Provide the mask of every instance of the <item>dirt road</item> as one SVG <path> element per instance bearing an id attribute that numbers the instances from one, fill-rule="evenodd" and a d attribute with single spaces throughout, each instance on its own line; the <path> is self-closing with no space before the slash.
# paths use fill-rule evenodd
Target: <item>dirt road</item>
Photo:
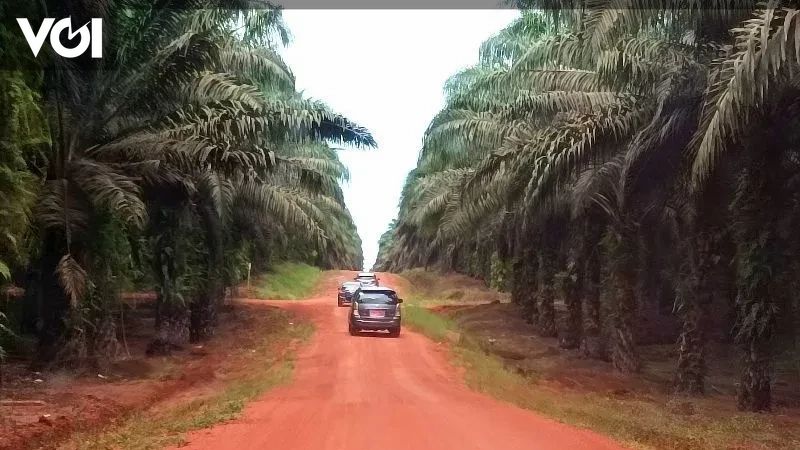
<path id="1" fill-rule="evenodd" d="M 238 450 L 253 449 L 306 450 L 371 449 L 425 450 L 584 449 L 616 449 L 621 448 L 605 437 L 558 423 L 469 390 L 454 367 L 449 364 L 444 349 L 422 336 L 404 329 L 400 337 L 395 339 L 376 335 L 349 336 L 346 324 L 346 308 L 337 308 L 335 301 L 336 284 L 347 275 L 329 275 L 322 285 L 324 296 L 302 301 L 273 302 L 313 320 L 317 330 L 309 345 L 298 355 L 294 380 L 291 384 L 274 390 L 247 406 L 241 418 L 235 421 L 193 433 L 187 437 L 190 449 Z"/>

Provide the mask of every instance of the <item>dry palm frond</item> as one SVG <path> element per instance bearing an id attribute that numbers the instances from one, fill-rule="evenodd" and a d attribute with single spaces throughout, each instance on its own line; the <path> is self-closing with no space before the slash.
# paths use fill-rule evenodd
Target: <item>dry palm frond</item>
<path id="1" fill-rule="evenodd" d="M 60 284 L 69 298 L 70 304 L 73 308 L 77 307 L 78 303 L 82 300 L 87 291 L 90 282 L 86 272 L 70 254 L 66 254 L 60 260 L 56 267 L 56 274 Z"/>

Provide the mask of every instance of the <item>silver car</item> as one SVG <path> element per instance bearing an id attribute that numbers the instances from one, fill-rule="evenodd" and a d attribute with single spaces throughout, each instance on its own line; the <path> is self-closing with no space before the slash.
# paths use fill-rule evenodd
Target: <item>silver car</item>
<path id="1" fill-rule="evenodd" d="M 375 287 L 379 286 L 379 282 L 378 278 L 376 274 L 371 272 L 361 272 L 353 279 L 360 283 L 362 287 Z"/>

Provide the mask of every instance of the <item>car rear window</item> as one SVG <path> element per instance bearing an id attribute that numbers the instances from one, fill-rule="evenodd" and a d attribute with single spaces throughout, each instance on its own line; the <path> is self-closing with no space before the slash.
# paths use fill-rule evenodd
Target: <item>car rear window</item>
<path id="1" fill-rule="evenodd" d="M 396 303 L 396 295 L 389 295 L 381 293 L 363 293 L 359 296 L 358 301 L 359 303 L 374 304 L 392 304 Z"/>

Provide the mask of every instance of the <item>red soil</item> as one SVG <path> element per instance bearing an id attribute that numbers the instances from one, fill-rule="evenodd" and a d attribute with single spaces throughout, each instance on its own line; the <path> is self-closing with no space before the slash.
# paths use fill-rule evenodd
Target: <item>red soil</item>
<path id="1" fill-rule="evenodd" d="M 298 355 L 294 380 L 290 385 L 273 390 L 247 407 L 239 420 L 189 434 L 187 448 L 229 450 L 270 448 L 291 450 L 358 449 L 412 449 L 416 450 L 467 449 L 617 449 L 621 447 L 606 437 L 562 424 L 469 390 L 455 368 L 450 365 L 444 349 L 421 335 L 404 329 L 399 340 L 376 335 L 349 336 L 346 324 L 347 308 L 336 308 L 335 291 L 337 282 L 350 278 L 350 273 L 340 273 L 325 280 L 322 295 L 309 300 L 269 302 L 310 319 L 315 324 L 316 332 L 311 342 Z M 383 285 L 397 283 L 395 278 L 388 274 L 382 276 Z"/>
<path id="2" fill-rule="evenodd" d="M 266 305 L 238 307 L 224 314 L 216 337 L 202 346 L 190 346 L 170 357 L 149 358 L 145 356 L 145 348 L 151 336 L 152 326 L 146 323 L 130 327 L 128 341 L 132 357 L 114 364 L 99 377 L 96 373 L 77 374 L 64 372 L 35 373 L 27 370 L 25 361 L 9 365 L 0 399 L 22 401 L 18 404 L 0 406 L 0 450 L 21 450 L 29 448 L 52 448 L 65 437 L 74 432 L 95 429 L 109 423 L 130 411 L 164 406 L 185 398 L 203 395 L 221 385 L 227 377 L 233 377 L 246 366 L 248 356 L 241 354 L 243 349 L 262 340 L 264 330 L 275 326 L 276 314 L 264 314 Z M 229 342 L 238 342 L 234 349 Z"/>

